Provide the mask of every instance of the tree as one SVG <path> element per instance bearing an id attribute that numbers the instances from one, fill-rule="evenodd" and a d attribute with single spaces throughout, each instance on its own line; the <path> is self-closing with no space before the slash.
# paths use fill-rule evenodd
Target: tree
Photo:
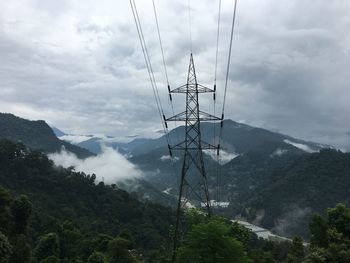
<path id="1" fill-rule="evenodd" d="M 222 221 L 218 219 L 213 219 L 206 223 L 201 223 L 194 225 L 190 231 L 184 244 L 180 246 L 177 252 L 177 262 L 182 263 L 190 262 L 193 263 L 208 263 L 212 262 L 221 263 L 241 263 L 248 262 L 242 243 L 228 235 L 230 228 Z"/>
<path id="2" fill-rule="evenodd" d="M 32 210 L 32 203 L 31 203 L 26 195 L 20 195 L 19 197 L 14 200 L 11 206 L 11 212 L 13 216 L 14 222 L 14 232 L 18 234 L 23 234 L 25 233 Z"/>
<path id="3" fill-rule="evenodd" d="M 7 263 L 11 255 L 12 249 L 10 244 L 6 236 L 0 231 L 0 263 Z"/>
<path id="4" fill-rule="evenodd" d="M 5 206 L 9 205 L 10 201 L 11 201 L 11 197 L 8 191 L 7 191 L 2 187 L 0 185 L 0 208 L 1 210 L 4 209 Z"/>
<path id="5" fill-rule="evenodd" d="M 1 231 L 5 234 L 10 234 L 10 229 L 12 229 L 12 216 L 10 212 L 9 206 L 12 200 L 11 196 L 10 196 L 9 192 L 0 186 L 0 231 Z"/>
<path id="6" fill-rule="evenodd" d="M 302 262 L 303 259 L 305 254 L 304 251 L 303 240 L 299 237 L 295 237 L 292 242 L 292 244 L 289 252 L 287 258 L 286 262 L 289 263 L 298 263 Z"/>
<path id="7" fill-rule="evenodd" d="M 129 248 L 130 249 L 132 244 L 131 241 L 119 237 L 114 239 L 109 242 L 108 247 L 107 254 L 108 252 L 108 258 L 111 263 L 136 263 L 140 262 L 129 252 Z"/>
<path id="8" fill-rule="evenodd" d="M 328 241 L 327 230 L 328 228 L 326 220 L 321 217 L 320 215 L 314 215 L 312 219 L 310 224 L 311 242 L 311 246 L 316 247 L 327 247 L 329 242 Z"/>
<path id="9" fill-rule="evenodd" d="M 314 248 L 311 252 L 307 257 L 304 263 L 336 263 L 346 263 L 350 262 L 350 252 L 349 248 L 345 245 L 344 244 L 340 245 L 336 244 L 330 244 L 329 248 L 325 249 L 326 248 Z"/>
<path id="10" fill-rule="evenodd" d="M 59 245 L 59 239 L 56 233 L 48 233 L 40 238 L 39 242 L 35 250 L 36 258 L 40 261 L 51 256 L 53 256 L 58 257 L 59 255 L 60 250 Z"/>
<path id="11" fill-rule="evenodd" d="M 50 256 L 48 257 L 47 257 L 44 259 L 39 262 L 41 263 L 60 263 L 59 257 L 58 259 L 56 256 Z"/>
<path id="12" fill-rule="evenodd" d="M 102 253 L 94 251 L 89 257 L 87 262 L 90 263 L 106 263 L 107 261 L 106 262 L 106 257 Z"/>
<path id="13" fill-rule="evenodd" d="M 245 227 L 241 225 L 237 222 L 235 222 L 230 226 L 230 230 L 229 235 L 240 241 L 246 248 L 252 240 L 253 239 L 253 235 L 252 231 Z"/>
<path id="14" fill-rule="evenodd" d="M 317 263 L 330 262 L 345 263 L 350 262 L 350 209 L 343 204 L 339 204 L 334 208 L 329 208 L 326 213 L 326 217 L 316 216 L 313 219 L 310 226 L 311 236 L 311 252 L 306 259 L 305 263 Z"/>
<path id="15" fill-rule="evenodd" d="M 259 250 L 253 250 L 251 253 L 250 257 L 254 263 L 276 263 L 275 259 L 274 259 L 272 254 L 273 253 L 264 251 L 261 249 L 257 249 Z"/>
<path id="16" fill-rule="evenodd" d="M 18 234 L 11 240 L 13 247 L 13 252 L 10 259 L 10 263 L 17 263 L 19 262 L 24 263 L 31 262 L 31 247 L 27 241 L 27 237 L 26 236 L 22 234 Z"/>
<path id="17" fill-rule="evenodd" d="M 327 209 L 327 211 L 328 225 L 335 228 L 337 232 L 341 233 L 344 237 L 345 238 L 350 238 L 350 209 L 348 208 L 343 204 L 337 204 L 335 208 L 331 208 Z"/>
<path id="18" fill-rule="evenodd" d="M 79 241 L 81 240 L 82 236 L 80 232 L 74 226 L 71 222 L 67 221 L 65 221 L 62 226 L 62 227 L 59 232 L 60 248 L 61 256 L 64 260 L 64 258 L 71 259 L 75 258 L 78 254 L 79 253 L 78 248 Z"/>

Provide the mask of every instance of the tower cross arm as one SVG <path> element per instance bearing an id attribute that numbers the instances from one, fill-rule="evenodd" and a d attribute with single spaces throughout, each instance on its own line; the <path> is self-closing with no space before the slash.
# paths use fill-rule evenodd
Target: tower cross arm
<path id="1" fill-rule="evenodd" d="M 198 150 L 198 146 L 187 146 L 186 148 L 186 141 L 183 141 L 173 146 L 170 146 L 170 149 L 173 150 Z M 203 150 L 217 150 L 218 148 L 219 147 L 208 143 L 204 141 L 201 141 L 201 146 L 199 147 Z"/>
<path id="2" fill-rule="evenodd" d="M 185 93 L 185 94 L 189 92 L 200 93 L 212 93 L 216 91 L 214 90 L 209 88 L 203 85 L 199 84 L 187 84 L 183 85 L 170 91 L 170 93 Z"/>
<path id="3" fill-rule="evenodd" d="M 170 118 L 166 118 L 165 121 L 220 121 L 223 119 L 220 117 L 218 117 L 210 114 L 203 111 L 199 110 L 199 116 L 194 116 L 186 117 L 186 111 L 182 112 L 171 117 Z"/>
<path id="4" fill-rule="evenodd" d="M 219 147 L 208 143 L 204 141 L 201 141 L 201 146 L 202 150 L 217 150 L 218 148 Z"/>

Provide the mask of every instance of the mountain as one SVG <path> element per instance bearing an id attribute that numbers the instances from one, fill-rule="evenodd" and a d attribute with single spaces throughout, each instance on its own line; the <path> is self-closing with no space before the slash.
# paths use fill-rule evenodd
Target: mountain
<path id="1" fill-rule="evenodd" d="M 80 158 L 84 158 L 94 155 L 87 150 L 71 144 L 65 141 L 61 140 L 57 138 L 54 132 L 45 121 L 40 120 L 36 121 L 31 121 L 17 117 L 11 114 L 4 113 L 0 113 L 0 138 L 7 139 L 16 142 L 21 142 L 30 148 L 43 151 L 47 153 L 51 153 L 60 151 L 63 146 L 66 150 L 76 154 Z"/>
<path id="2" fill-rule="evenodd" d="M 207 172 L 209 191 L 214 200 L 219 196 L 221 201 L 226 201 L 230 203 L 228 208 L 217 209 L 217 212 L 221 213 L 228 217 L 240 217 L 261 226 L 270 229 L 281 235 L 291 237 L 297 234 L 308 238 L 308 223 L 311 215 L 316 212 L 322 213 L 326 208 L 336 205 L 339 201 L 348 204 L 350 197 L 347 189 L 350 189 L 349 175 L 346 169 L 350 163 L 350 159 L 347 158 L 348 154 L 333 150 L 331 146 L 306 141 L 263 129 L 254 127 L 228 120 L 224 122 L 222 142 L 221 161 L 219 165 L 215 159 L 215 154 L 205 152 L 204 157 Z M 146 174 L 146 180 L 165 193 L 176 197 L 178 185 L 178 179 L 181 169 L 181 153 L 175 152 L 172 161 L 167 150 L 165 136 L 157 139 L 150 139 L 135 146 L 128 152 L 132 156 L 128 159 L 135 164 Z M 209 123 L 202 123 L 202 129 L 203 139 L 211 143 L 215 142 L 214 135 L 214 125 Z M 170 132 L 170 138 L 173 142 L 182 137 L 185 129 L 180 127 Z M 325 165 L 332 167 L 325 174 Z M 219 167 L 219 177 L 217 177 L 218 165 Z M 219 127 L 215 126 L 216 134 Z M 313 173 L 307 172 L 312 169 Z M 329 187 L 333 189 L 329 192 Z"/>
<path id="3" fill-rule="evenodd" d="M 238 156 L 251 152 L 255 152 L 262 157 L 280 156 L 286 154 L 298 154 L 308 152 L 316 152 L 323 148 L 330 148 L 331 146 L 298 139 L 285 135 L 260 128 L 253 127 L 248 125 L 229 120 L 225 120 L 221 141 L 221 160 L 227 162 Z M 144 167 L 147 171 L 158 168 L 151 165 L 160 164 L 159 160 L 163 155 L 169 155 L 165 135 L 155 139 L 138 138 L 126 143 L 118 142 L 114 139 L 94 137 L 78 143 L 77 145 L 90 151 L 96 153 L 101 153 L 101 144 L 109 146 L 130 157 L 132 161 L 142 160 L 144 157 L 151 156 L 158 160 L 157 162 L 151 162 L 149 167 Z M 202 139 L 207 142 L 213 144 L 217 144 L 220 124 L 207 123 L 201 123 L 201 129 Z M 180 126 L 175 129 L 170 131 L 169 136 L 172 145 L 176 144 L 184 138 L 185 132 L 184 126 Z M 215 152 L 206 151 L 207 156 L 215 157 Z"/>
<path id="4" fill-rule="evenodd" d="M 247 125 L 229 120 L 225 120 L 221 143 L 221 148 L 219 160 L 221 165 L 220 169 L 224 179 L 227 174 L 226 184 L 222 190 L 222 198 L 229 200 L 234 195 L 244 196 L 245 192 L 250 192 L 251 184 L 260 184 L 264 179 L 271 162 L 279 162 L 280 159 L 288 159 L 290 156 L 303 154 L 311 152 L 316 152 L 329 146 L 297 139 L 290 136 Z M 181 168 L 181 152 L 173 151 L 174 158 L 171 161 L 167 147 L 165 136 L 155 139 L 137 140 L 124 144 L 122 150 L 128 154 L 129 160 L 138 166 L 147 176 L 147 180 L 163 191 L 169 189 L 176 190 L 178 186 L 177 178 Z M 205 151 L 204 157 L 208 176 L 209 186 L 213 192 L 216 187 L 216 168 L 218 164 L 215 151 Z M 218 142 L 219 124 L 207 123 L 201 123 L 202 139 L 210 143 L 215 144 Z M 181 126 L 169 132 L 170 141 L 174 144 L 178 143 L 184 136 L 184 127 Z M 242 187 L 237 192 L 228 186 L 233 184 L 232 173 L 237 176 L 244 175 Z M 256 177 L 255 166 L 259 166 L 260 171 Z M 175 192 L 169 191 L 174 194 Z"/>
<path id="5" fill-rule="evenodd" d="M 302 140 L 294 138 L 290 136 L 270 131 L 265 129 L 253 127 L 248 125 L 229 120 L 225 120 L 223 124 L 223 128 L 221 145 L 223 150 L 230 153 L 234 153 L 238 155 L 250 151 L 263 151 L 267 154 L 272 154 L 274 151 L 279 150 L 283 152 L 285 150 L 303 152 L 316 152 L 323 148 L 329 148 L 330 146 Z M 133 156 L 145 154 L 151 151 L 162 148 L 167 148 L 165 136 L 155 139 L 149 139 L 137 144 L 135 140 L 124 146 L 128 149 L 128 145 L 132 144 L 133 146 L 130 152 Z M 201 123 L 201 134 L 203 140 L 209 143 L 216 144 L 218 141 L 218 137 L 220 126 L 220 124 L 214 124 L 209 122 Z M 185 130 L 184 126 L 181 126 L 169 132 L 170 141 L 174 144 L 181 141 L 184 136 Z M 270 143 L 274 147 L 279 147 L 277 148 L 268 147 Z"/>
<path id="6" fill-rule="evenodd" d="M 228 153 L 235 156 L 251 151 L 260 151 L 261 154 L 270 155 L 270 154 L 281 155 L 288 151 L 293 153 L 312 152 L 316 152 L 323 148 L 330 148 L 331 146 L 298 139 L 285 135 L 260 128 L 253 127 L 248 125 L 229 120 L 225 120 L 221 141 L 221 146 L 224 153 Z M 136 157 L 160 151 L 165 154 L 168 152 L 167 148 L 166 137 L 162 136 L 155 139 L 138 138 L 126 143 L 119 142 L 114 139 L 94 137 L 78 143 L 78 145 L 98 154 L 101 150 L 101 143 L 119 150 L 121 153 Z M 220 126 L 220 124 L 207 123 L 203 122 L 201 126 L 202 139 L 207 142 L 213 144 L 217 144 Z M 185 132 L 184 126 L 180 126 L 168 132 L 170 140 L 173 145 L 179 142 L 184 138 Z"/>
<path id="7" fill-rule="evenodd" d="M 55 127 L 51 127 L 51 128 L 56 136 L 56 137 L 60 137 L 66 135 L 64 132 L 59 129 Z"/>
<path id="8" fill-rule="evenodd" d="M 101 139 L 96 137 L 94 137 L 85 141 L 79 142 L 77 145 L 82 148 L 86 149 L 96 154 L 100 154 L 102 152 L 101 143 L 103 143 Z"/>
<path id="9" fill-rule="evenodd" d="M 131 153 L 135 148 L 139 147 L 145 143 L 149 141 L 149 139 L 143 138 L 138 138 L 126 143 L 116 141 L 116 139 L 112 137 L 103 138 L 99 137 L 93 137 L 81 142 L 80 142 L 76 144 L 78 146 L 86 149 L 96 154 L 98 154 L 102 152 L 102 145 L 107 145 L 105 146 L 111 147 L 118 150 L 121 153 L 127 155 L 131 154 Z M 66 138 L 61 138 L 64 139 Z"/>

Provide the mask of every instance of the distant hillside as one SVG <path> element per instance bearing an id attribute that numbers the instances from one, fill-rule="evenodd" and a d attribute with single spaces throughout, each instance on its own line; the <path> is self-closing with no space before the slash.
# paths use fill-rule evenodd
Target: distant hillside
<path id="1" fill-rule="evenodd" d="M 285 151 L 312 152 L 318 151 L 324 147 L 329 148 L 330 146 L 302 140 L 294 138 L 290 136 L 255 127 L 229 120 L 225 120 L 224 125 L 221 145 L 224 150 L 231 153 L 240 154 L 250 151 L 255 151 L 259 150 L 261 153 L 270 154 L 277 150 Z M 137 139 L 123 146 L 126 150 L 130 144 L 131 146 L 129 150 L 133 156 L 142 155 L 161 148 L 167 149 L 165 136 L 159 137 L 161 138 L 143 140 Z M 209 143 L 216 144 L 218 140 L 218 135 L 220 127 L 220 124 L 215 124 L 208 122 L 201 124 L 201 132 L 203 140 Z M 174 144 L 184 139 L 184 126 L 180 126 L 173 130 L 171 130 L 169 134 L 171 142 Z M 278 148 L 269 147 L 269 144 L 272 144 Z"/>
<path id="2" fill-rule="evenodd" d="M 118 150 L 120 153 L 125 154 L 130 154 L 134 149 L 139 147 L 150 140 L 151 139 L 139 138 L 135 139 L 130 142 L 127 143 L 119 142 L 112 141 L 111 138 L 107 139 L 97 138 L 99 137 L 94 137 L 87 140 L 78 143 L 77 146 L 84 148 L 92 152 L 97 154 L 101 153 L 101 143 L 108 146 Z"/>
<path id="3" fill-rule="evenodd" d="M 322 213 L 327 207 L 334 206 L 340 202 L 350 205 L 350 153 L 343 153 L 339 151 L 329 149 L 325 149 L 318 153 L 306 154 L 283 160 L 279 164 L 275 164 L 266 175 L 265 181 L 251 191 L 251 196 L 245 200 L 241 200 L 242 214 L 251 220 L 255 220 L 263 226 L 276 231 L 281 234 L 285 235 L 298 234 L 303 236 L 307 236 L 308 223 L 312 214 L 317 213 Z"/>
<path id="4" fill-rule="evenodd" d="M 221 164 L 222 182 L 221 197 L 226 200 L 231 199 L 235 196 L 246 197 L 250 194 L 252 188 L 263 182 L 267 173 L 271 163 L 279 162 L 282 159 L 287 159 L 291 156 L 305 154 L 311 152 L 316 152 L 325 147 L 329 146 L 301 140 L 285 135 L 240 123 L 229 120 L 225 120 L 222 139 Z M 170 160 L 165 137 L 163 136 L 156 139 L 136 140 L 123 145 L 122 150 L 131 156 L 129 160 L 138 166 L 146 175 L 147 180 L 163 191 L 171 189 L 169 193 L 175 194 L 178 187 L 177 177 L 180 173 L 182 152 L 173 151 L 175 158 L 173 164 Z M 215 152 L 206 151 L 204 154 L 210 189 L 214 197 L 217 183 L 216 176 L 216 170 L 217 164 Z M 215 126 L 211 123 L 202 123 L 201 126 L 203 140 L 213 144 L 217 143 L 218 138 L 219 126 Z M 181 126 L 170 132 L 170 138 L 173 145 L 184 137 L 184 127 Z M 236 177 L 242 178 L 236 181 Z M 258 171 L 255 167 L 259 167 Z"/>
<path id="5" fill-rule="evenodd" d="M 63 145 L 65 149 L 75 154 L 80 158 L 84 158 L 94 155 L 87 150 L 58 139 L 53 131 L 46 122 L 41 120 L 37 121 L 31 121 L 17 117 L 11 114 L 0 113 L 0 138 L 7 139 L 16 142 L 20 142 L 24 144 L 28 147 L 33 149 L 40 150 L 44 151 L 46 153 L 50 153 L 60 151 Z"/>
<path id="6" fill-rule="evenodd" d="M 329 148 L 332 146 L 297 139 L 290 136 L 255 127 L 229 120 L 225 120 L 221 144 L 222 149 L 227 153 L 233 154 L 236 156 L 249 152 L 258 152 L 262 155 L 266 156 L 275 155 L 281 155 L 287 153 L 291 154 L 295 153 L 316 152 L 323 148 Z M 168 150 L 165 135 L 155 139 L 138 138 L 126 143 L 118 142 L 108 139 L 104 139 L 96 137 L 89 138 L 76 144 L 79 146 L 85 148 L 95 153 L 102 151 L 100 146 L 101 142 L 108 146 L 118 149 L 121 153 L 130 155 L 134 157 L 149 155 L 160 154 L 159 158 L 163 155 L 168 153 Z M 208 123 L 201 123 L 201 129 L 202 139 L 207 142 L 213 144 L 218 144 L 219 124 Z M 169 135 L 171 143 L 175 144 L 184 139 L 184 126 L 180 126 L 170 131 Z"/>
<path id="7" fill-rule="evenodd" d="M 334 150 L 330 146 L 301 140 L 285 135 L 226 120 L 223 136 L 224 151 L 220 155 L 232 156 L 220 165 L 219 192 L 220 201 L 227 201 L 231 203 L 228 209 L 220 209 L 224 215 L 231 218 L 239 215 L 257 224 L 273 230 L 281 235 L 292 236 L 296 234 L 308 237 L 308 223 L 311 215 L 316 212 L 322 212 L 328 207 L 334 206 L 339 202 L 350 203 L 350 155 Z M 169 157 L 164 137 L 157 139 L 147 140 L 130 150 L 132 156 L 130 160 L 139 166 L 146 174 L 146 179 L 159 189 L 173 196 L 177 195 L 178 179 L 181 169 L 181 153 L 174 152 L 175 157 L 172 164 Z M 209 153 L 205 153 L 205 163 L 207 172 L 209 189 L 212 198 L 216 199 L 218 195 L 216 188 L 218 183 L 216 173 L 218 164 Z M 213 125 L 205 122 L 202 126 L 203 138 L 212 143 Z M 177 130 L 171 131 L 171 140 L 176 141 L 176 136 L 183 136 L 183 128 L 179 126 Z"/>

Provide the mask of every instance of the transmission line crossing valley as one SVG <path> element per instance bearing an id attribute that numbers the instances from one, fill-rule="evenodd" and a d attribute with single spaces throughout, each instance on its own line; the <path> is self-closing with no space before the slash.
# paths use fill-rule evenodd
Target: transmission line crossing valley
<path id="1" fill-rule="evenodd" d="M 223 125 L 228 84 L 228 78 L 230 70 L 233 36 L 235 25 L 237 4 L 237 0 L 234 0 L 234 4 L 228 56 L 223 99 L 221 117 L 215 116 L 216 106 L 217 75 L 221 12 L 221 0 L 219 2 L 216 41 L 214 82 L 214 89 L 208 88 L 198 83 L 196 73 L 193 54 L 192 31 L 192 24 L 190 0 L 187 1 L 189 27 L 190 49 L 190 59 L 187 76 L 187 83 L 175 89 L 170 88 L 169 78 L 166 63 L 158 18 L 156 9 L 155 0 L 152 0 L 153 7 L 165 76 L 167 84 L 169 99 L 172 108 L 173 116 L 166 118 L 165 116 L 160 98 L 158 89 L 141 24 L 136 5 L 134 0 L 130 0 L 130 4 L 147 69 L 153 92 L 158 112 L 160 116 L 170 155 L 173 165 L 173 151 L 179 150 L 183 152 L 182 166 L 180 180 L 177 208 L 177 213 L 174 237 L 173 252 L 172 262 L 175 262 L 179 239 L 180 227 L 181 211 L 193 203 L 197 206 L 204 207 L 208 216 L 211 216 L 211 201 L 209 196 L 208 181 L 204 163 L 203 150 L 216 150 L 217 165 L 216 169 L 216 188 L 217 194 L 216 199 L 219 200 L 219 190 L 221 167 L 219 155 L 222 141 Z M 175 122 L 175 129 L 177 133 L 176 124 L 179 121 L 184 123 L 184 140 L 178 140 L 173 146 L 170 139 L 168 127 L 168 122 Z M 199 95 L 203 93 L 213 93 L 214 115 L 205 112 L 200 110 Z M 210 144 L 202 140 L 201 129 L 201 121 L 209 122 L 213 122 L 214 126 L 214 143 Z M 172 94 L 185 94 L 185 110 L 177 114 L 174 113 Z M 220 121 L 220 128 L 218 140 L 216 140 L 216 121 Z"/>

